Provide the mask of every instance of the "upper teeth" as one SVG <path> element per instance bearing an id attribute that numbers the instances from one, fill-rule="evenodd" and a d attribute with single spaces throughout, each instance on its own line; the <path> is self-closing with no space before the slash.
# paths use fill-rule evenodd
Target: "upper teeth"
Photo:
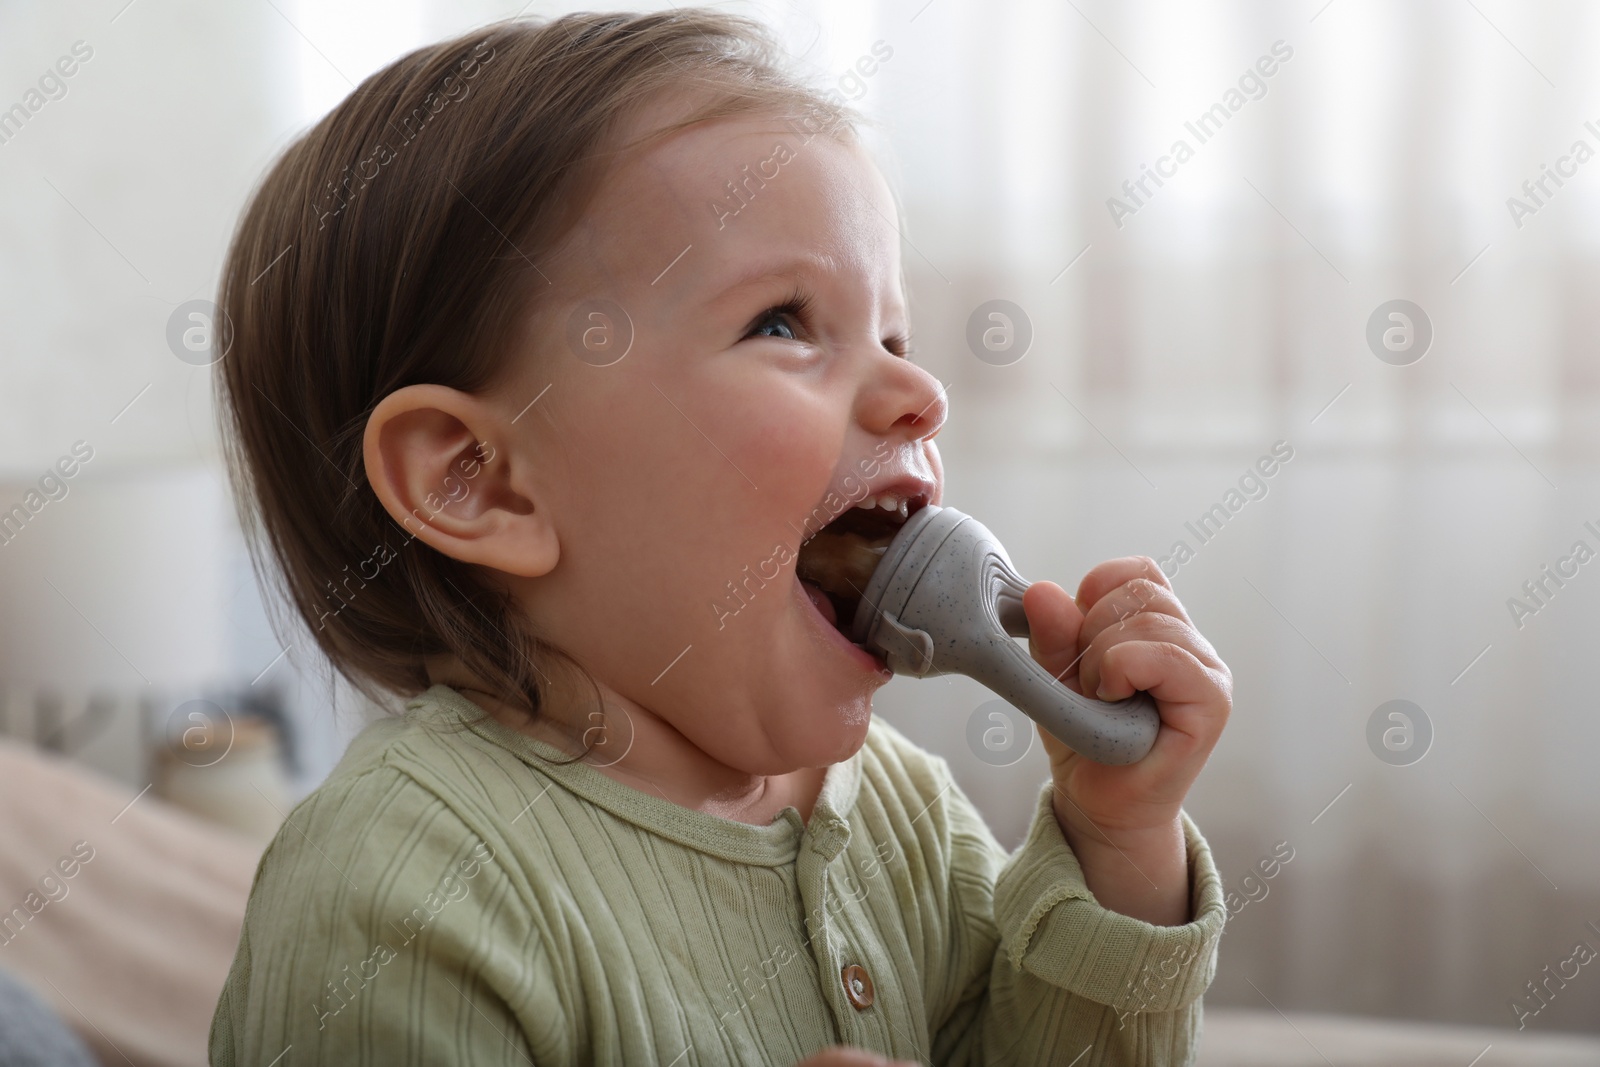
<path id="1" fill-rule="evenodd" d="M 875 507 L 891 512 L 897 512 L 902 519 L 908 518 L 908 500 L 890 492 L 876 497 L 869 496 L 860 501 L 856 507 L 870 510 Z"/>

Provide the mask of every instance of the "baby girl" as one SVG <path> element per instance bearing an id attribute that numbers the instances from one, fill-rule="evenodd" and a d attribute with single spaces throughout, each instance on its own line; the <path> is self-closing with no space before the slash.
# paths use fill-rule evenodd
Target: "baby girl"
<path id="1" fill-rule="evenodd" d="M 260 564 L 337 670 L 398 713 L 365 729 L 328 780 L 293 810 L 262 860 L 210 1040 L 215 1064 L 397 1063 L 596 1064 L 1172 1064 L 1192 1062 L 1226 908 L 1208 847 L 1180 806 L 1228 718 L 1231 676 L 1149 558 L 1118 558 L 1091 569 L 1074 594 L 1042 581 L 1026 593 L 1032 657 L 1077 691 L 1112 701 L 1147 690 L 1163 720 L 1153 751 L 1133 766 L 1099 766 L 1043 735 L 1050 762 L 1025 843 L 1008 856 L 938 759 L 872 716 L 872 697 L 891 672 L 842 632 L 838 597 L 795 575 L 801 545 L 821 522 L 861 522 L 864 503 L 891 526 L 943 497 L 937 436 L 948 410 L 940 384 L 913 361 L 895 200 L 837 99 L 807 87 L 756 23 L 702 9 L 508 22 L 411 53 L 370 78 L 280 157 L 253 196 L 233 240 L 220 294 L 233 339 L 218 380 L 225 439 Z"/>

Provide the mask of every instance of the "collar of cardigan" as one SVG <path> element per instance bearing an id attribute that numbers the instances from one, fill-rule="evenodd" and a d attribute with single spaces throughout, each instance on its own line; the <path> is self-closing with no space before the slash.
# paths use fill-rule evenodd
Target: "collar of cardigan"
<path id="1" fill-rule="evenodd" d="M 525 811 L 537 821 L 578 815 L 570 801 L 576 796 L 639 828 L 701 852 L 742 864 L 775 866 L 794 862 L 804 846 L 830 859 L 840 853 L 849 842 L 849 818 L 860 790 L 862 751 L 828 768 L 809 822 L 792 806 L 786 807 L 766 825 L 754 825 L 683 807 L 656 793 L 637 790 L 543 741 L 506 727 L 449 685 L 435 685 L 407 705 L 408 714 L 434 720 L 436 724 L 464 727 L 477 742 L 511 753 L 531 770 L 530 801 L 548 786 L 571 795 L 565 798 L 545 795 Z M 879 729 L 876 717 L 869 730 Z"/>

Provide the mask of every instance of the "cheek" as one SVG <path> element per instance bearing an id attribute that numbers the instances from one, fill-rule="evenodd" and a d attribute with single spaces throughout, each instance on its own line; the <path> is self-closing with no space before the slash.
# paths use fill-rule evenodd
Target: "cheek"
<path id="1" fill-rule="evenodd" d="M 573 381 L 566 402 L 552 406 L 534 449 L 560 458 L 560 470 L 549 480 L 562 518 L 563 610 L 602 615 L 591 642 L 615 646 L 624 629 L 635 648 L 677 642 L 667 659 L 688 642 L 716 633 L 718 649 L 741 642 L 719 625 L 715 606 L 731 595 L 727 585 L 748 580 L 744 568 L 771 578 L 775 546 L 798 547 L 800 529 L 835 479 L 849 418 L 848 404 L 800 374 L 752 360 L 710 360 L 690 373 L 675 373 L 690 357 L 621 363 L 614 377 Z M 792 607 L 768 585 L 739 616 L 740 634 L 750 636 L 764 629 L 756 621 Z M 557 381 L 550 398 L 567 383 Z"/>
<path id="2" fill-rule="evenodd" d="M 786 407 L 768 404 L 771 417 L 742 428 L 742 450 L 749 458 L 748 475 L 760 486 L 760 514 L 771 521 L 797 521 L 819 503 L 830 487 L 837 487 L 837 469 L 841 461 L 844 439 L 843 421 L 822 403 L 797 401 Z"/>
<path id="3" fill-rule="evenodd" d="M 696 381 L 641 367 L 640 372 L 552 410 L 557 424 L 546 429 L 545 449 L 565 459 L 556 485 L 576 556 L 610 576 L 604 584 L 629 586 L 633 595 L 698 605 L 707 618 L 715 618 L 706 606 L 747 563 L 753 566 L 770 557 L 776 543 L 797 546 L 796 529 L 828 488 L 841 449 L 841 421 L 813 397 L 754 375 L 706 374 Z"/>
<path id="4" fill-rule="evenodd" d="M 660 425 L 663 438 L 670 438 L 676 460 L 673 476 L 691 487 L 695 511 L 728 530 L 767 554 L 779 538 L 794 548 L 799 536 L 794 530 L 834 482 L 848 425 L 848 404 L 833 395 L 825 384 L 793 368 L 778 366 L 768 359 L 737 354 L 705 364 L 705 373 L 681 381 L 673 398 L 684 411 L 681 415 L 662 401 L 670 421 Z"/>

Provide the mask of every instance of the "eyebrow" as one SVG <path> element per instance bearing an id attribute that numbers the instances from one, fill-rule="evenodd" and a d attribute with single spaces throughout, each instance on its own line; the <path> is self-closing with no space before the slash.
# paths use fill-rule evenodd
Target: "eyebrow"
<path id="1" fill-rule="evenodd" d="M 757 265 L 727 278 L 720 279 L 713 284 L 707 304 L 718 303 L 744 290 L 774 279 L 798 280 L 802 278 L 826 272 L 834 266 L 830 257 L 820 254 L 796 256 Z"/>

